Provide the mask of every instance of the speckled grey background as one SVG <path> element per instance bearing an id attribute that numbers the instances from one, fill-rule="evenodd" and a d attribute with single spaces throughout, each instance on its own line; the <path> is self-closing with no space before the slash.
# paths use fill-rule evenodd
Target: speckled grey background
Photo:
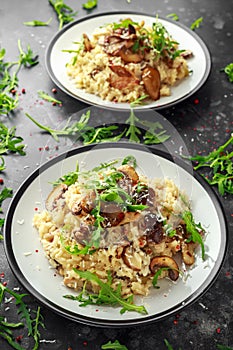
<path id="1" fill-rule="evenodd" d="M 217 343 L 233 347 L 233 279 L 233 204 L 232 195 L 220 197 L 228 224 L 229 232 L 229 244 L 226 258 L 218 278 L 204 296 L 178 314 L 157 323 L 125 329 L 100 329 L 73 322 L 61 317 L 42 306 L 42 313 L 45 318 L 46 329 L 41 331 L 41 350 L 66 350 L 101 349 L 102 344 L 117 339 L 131 350 L 165 350 L 164 338 L 168 339 L 174 349 L 191 350 L 215 350 Z M 191 155 L 198 153 L 206 154 L 228 139 L 233 129 L 233 87 L 221 69 L 233 61 L 233 2 L 229 0 L 216 1 L 202 0 L 168 0 L 164 1 L 140 0 L 99 0 L 98 7 L 91 12 L 98 13 L 114 10 L 141 11 L 154 15 L 158 14 L 164 17 L 171 13 L 177 13 L 181 22 L 189 27 L 194 20 L 202 16 L 203 22 L 196 32 L 206 43 L 211 53 L 212 66 L 210 75 L 205 85 L 196 93 L 184 102 L 159 112 L 173 125 Z M 53 106 L 38 99 L 37 90 L 43 90 L 49 93 L 54 86 L 46 73 L 44 57 L 47 44 L 59 28 L 54 11 L 46 0 L 23 0 L 19 1 L 0 0 L 0 46 L 7 50 L 6 60 L 13 60 L 18 56 L 17 42 L 19 38 L 23 45 L 30 44 L 34 52 L 38 52 L 40 64 L 32 69 L 21 69 L 19 76 L 19 91 L 24 87 L 27 93 L 21 94 L 19 107 L 13 116 L 6 117 L 0 116 L 0 121 L 12 126 L 17 126 L 17 133 L 22 136 L 27 145 L 26 156 L 22 157 L 14 155 L 5 156 L 7 169 L 2 175 L 5 185 L 16 190 L 27 176 L 40 164 L 51 157 L 73 146 L 72 142 L 64 138 L 58 144 L 46 134 L 42 134 L 36 126 L 26 119 L 25 112 L 30 113 L 44 124 L 55 126 L 63 125 L 65 120 L 78 110 L 87 107 L 84 103 L 79 102 L 68 96 L 58 89 L 56 97 L 64 102 L 62 107 Z M 10 288 L 19 287 L 21 292 L 25 291 L 9 269 L 2 241 L 0 247 L 0 273 L 4 272 L 6 276 L 0 280 L 6 282 Z M 36 19 L 45 21 L 53 17 L 50 27 L 29 28 L 24 26 L 22 22 Z M 17 320 L 16 311 L 12 304 L 4 304 L 0 311 L 11 320 Z M 67 0 L 67 4 L 78 11 L 76 18 L 86 16 L 87 12 L 81 8 L 82 1 Z M 180 139 L 170 139 L 170 145 L 178 155 L 181 146 Z M 21 345 L 28 349 L 33 349 L 25 331 Z M 28 295 L 27 301 L 31 308 L 37 308 L 38 302 Z M 103 114 L 95 123 L 112 122 L 111 118 Z M 11 348 L 0 337 L 0 349 L 7 350 Z M 3 217 L 11 200 L 6 200 L 3 206 Z"/>

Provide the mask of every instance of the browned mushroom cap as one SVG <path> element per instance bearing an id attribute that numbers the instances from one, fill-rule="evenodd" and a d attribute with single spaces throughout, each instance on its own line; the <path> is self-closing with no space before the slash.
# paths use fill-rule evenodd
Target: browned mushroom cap
<path id="1" fill-rule="evenodd" d="M 86 51 L 91 51 L 93 47 L 92 47 L 89 37 L 88 38 L 87 34 L 84 33 L 83 35 L 83 39 L 85 50 Z"/>
<path id="2" fill-rule="evenodd" d="M 63 195 L 68 188 L 67 185 L 63 184 L 60 184 L 53 189 L 48 196 L 45 204 L 48 211 L 52 211 L 53 210 L 57 207 L 57 203 L 59 199 L 61 199 Z"/>
<path id="3" fill-rule="evenodd" d="M 110 86 L 116 88 L 120 90 L 127 88 L 132 87 L 139 84 L 139 80 L 130 70 L 125 68 L 125 67 L 118 65 L 110 65 L 109 68 L 116 74 L 115 76 L 113 75 L 110 76 Z"/>
<path id="4" fill-rule="evenodd" d="M 175 260 L 171 257 L 167 256 L 157 256 L 153 258 L 152 259 L 150 263 L 150 268 L 152 272 L 153 273 L 157 272 L 155 271 L 161 268 L 168 268 L 168 273 L 171 280 L 175 281 L 178 279 L 179 275 L 179 269 L 178 265 Z"/>
<path id="5" fill-rule="evenodd" d="M 129 247 L 125 247 L 122 253 L 122 258 L 125 264 L 130 268 L 135 271 L 140 271 L 142 266 L 142 257 L 137 252 L 133 252 L 133 250 L 132 246 L 127 246 Z"/>
<path id="6" fill-rule="evenodd" d="M 124 62 L 129 63 L 138 63 L 142 61 L 144 57 L 143 53 L 142 52 L 134 53 L 131 49 L 127 49 L 124 47 L 123 47 L 119 50 L 118 54 L 122 59 Z"/>
<path id="7" fill-rule="evenodd" d="M 160 98 L 160 82 L 161 84 L 160 78 L 160 74 L 158 70 L 149 66 L 148 66 L 143 70 L 142 75 L 142 80 L 144 84 L 145 88 L 146 91 L 153 100 L 156 100 Z"/>
<path id="8" fill-rule="evenodd" d="M 132 180 L 133 183 L 137 183 L 139 179 L 139 177 L 135 169 L 131 166 L 126 164 L 127 165 L 124 165 L 120 166 L 117 170 L 121 172 L 125 175 L 131 180 Z"/>

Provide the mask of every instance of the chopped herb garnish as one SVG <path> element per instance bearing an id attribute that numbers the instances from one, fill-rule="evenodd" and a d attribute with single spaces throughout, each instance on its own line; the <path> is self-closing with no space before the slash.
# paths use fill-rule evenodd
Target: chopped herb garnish
<path id="1" fill-rule="evenodd" d="M 61 105 L 62 103 L 62 101 L 60 101 L 51 96 L 43 91 L 38 91 L 38 96 L 44 100 L 55 104 Z"/>
<path id="2" fill-rule="evenodd" d="M 74 20 L 74 16 L 76 16 L 77 12 L 74 12 L 72 8 L 65 3 L 64 2 L 63 0 L 49 0 L 50 5 L 53 7 L 57 15 L 59 22 L 59 29 L 61 29 L 64 25 L 73 21 Z"/>
<path id="3" fill-rule="evenodd" d="M 189 158 L 191 160 L 199 163 L 193 168 L 196 170 L 202 167 L 210 168 L 212 173 L 207 177 L 203 175 L 205 180 L 211 185 L 217 185 L 219 193 L 223 195 L 227 193 L 233 194 L 233 184 L 232 180 L 233 166 L 232 159 L 233 161 L 233 151 L 228 151 L 228 147 L 233 145 L 233 132 L 230 138 L 226 142 L 226 143 L 222 145 L 217 149 L 211 152 L 206 156 L 197 155 Z"/>
<path id="4" fill-rule="evenodd" d="M 82 4 L 82 7 L 87 10 L 90 10 L 96 7 L 98 3 L 98 0 L 88 0 L 88 1 Z"/>
<path id="5" fill-rule="evenodd" d="M 230 82 L 233 83 L 233 63 L 228 64 L 224 69 L 223 69 L 226 74 L 227 75 Z"/>
<path id="6" fill-rule="evenodd" d="M 190 25 L 190 29 L 192 30 L 196 30 L 195 29 L 199 28 L 200 25 L 203 21 L 203 17 L 201 17 L 197 19 Z"/>
<path id="7" fill-rule="evenodd" d="M 92 281 L 96 283 L 100 286 L 100 290 L 98 294 L 94 294 L 90 293 L 85 290 L 85 283 L 83 289 L 77 297 L 70 295 L 63 296 L 66 298 L 79 301 L 81 306 L 92 305 L 103 305 L 120 306 L 122 307 L 120 311 L 121 315 L 127 311 L 132 311 L 137 312 L 141 314 L 147 314 L 147 309 L 143 306 L 138 306 L 133 303 L 133 295 L 128 296 L 126 299 L 121 296 L 121 285 L 119 282 L 117 289 L 115 290 L 111 287 L 112 279 L 110 272 L 107 277 L 108 281 L 105 283 L 99 279 L 97 275 L 88 271 L 82 271 L 75 269 L 73 270 L 82 278 L 88 281 Z"/>
<path id="8" fill-rule="evenodd" d="M 105 349 L 120 350 L 128 350 L 128 349 L 125 345 L 119 344 L 121 343 L 117 340 L 116 340 L 113 342 L 109 341 L 108 343 L 102 345 L 101 348 L 101 349 Z"/>
<path id="9" fill-rule="evenodd" d="M 52 20 L 52 18 L 49 19 L 49 20 L 45 22 L 43 21 L 36 20 L 24 22 L 23 24 L 27 26 L 48 26 Z"/>

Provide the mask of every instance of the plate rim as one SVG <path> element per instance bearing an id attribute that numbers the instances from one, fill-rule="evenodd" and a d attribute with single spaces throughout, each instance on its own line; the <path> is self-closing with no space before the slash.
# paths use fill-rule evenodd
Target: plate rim
<path id="1" fill-rule="evenodd" d="M 50 58 L 53 47 L 58 39 L 68 30 L 72 27 L 80 23 L 85 22 L 94 18 L 99 17 L 103 17 L 111 15 L 131 15 L 146 16 L 151 18 L 156 17 L 152 15 L 145 12 L 133 11 L 109 11 L 105 12 L 97 13 L 93 14 L 89 14 L 84 17 L 78 19 L 65 25 L 62 29 L 55 33 L 50 40 L 45 52 L 45 67 L 48 74 L 51 80 L 65 93 L 69 96 L 81 102 L 94 106 L 98 106 L 100 107 L 102 103 L 92 103 L 87 99 L 79 97 L 68 89 L 58 80 L 53 71 L 51 64 Z M 144 106 L 135 106 L 134 109 L 140 110 L 144 110 L 153 109 L 160 110 L 166 108 L 171 107 L 185 100 L 190 97 L 202 87 L 206 82 L 210 74 L 212 63 L 211 57 L 209 49 L 207 45 L 199 35 L 184 24 L 162 16 L 158 16 L 158 18 L 171 23 L 181 28 L 191 35 L 200 45 L 203 51 L 204 55 L 206 59 L 206 63 L 205 72 L 203 78 L 197 85 L 184 95 L 176 100 L 166 104 L 162 105 L 154 106 L 148 105 L 148 107 Z M 112 109 L 120 111 L 125 111 L 130 108 L 119 107 L 115 108 L 113 102 L 111 106 L 105 105 L 101 107 L 108 109 Z"/>
<path id="2" fill-rule="evenodd" d="M 136 316 L 132 319 L 113 320 L 109 319 L 95 318 L 67 310 L 53 302 L 36 290 L 24 276 L 18 265 L 13 251 L 11 234 L 14 211 L 20 201 L 21 196 L 38 176 L 52 166 L 60 161 L 78 154 L 86 152 L 98 146 L 98 149 L 113 148 L 126 148 L 143 151 L 150 151 L 154 155 L 165 159 L 176 164 L 187 172 L 190 169 L 184 161 L 177 157 L 173 157 L 165 151 L 148 146 L 130 143 L 119 142 L 115 143 L 94 144 L 75 148 L 62 153 L 55 157 L 45 162 L 31 173 L 23 182 L 17 190 L 14 195 L 7 210 L 4 228 L 4 247 L 7 260 L 12 271 L 16 278 L 23 287 L 42 304 L 48 309 L 59 315 L 76 322 L 80 322 L 91 326 L 102 327 L 112 327 L 116 328 L 124 326 L 130 327 L 149 324 L 153 322 L 157 322 L 169 317 L 195 302 L 206 293 L 216 280 L 221 270 L 225 260 L 227 252 L 229 235 L 227 222 L 224 210 L 220 200 L 217 195 L 207 182 L 197 172 L 193 171 L 193 176 L 210 196 L 217 213 L 221 231 L 221 238 L 224 238 L 224 244 L 220 246 L 218 258 L 212 271 L 202 283 L 199 289 L 195 291 L 184 300 L 171 307 L 167 310 L 156 314 L 145 316 Z"/>

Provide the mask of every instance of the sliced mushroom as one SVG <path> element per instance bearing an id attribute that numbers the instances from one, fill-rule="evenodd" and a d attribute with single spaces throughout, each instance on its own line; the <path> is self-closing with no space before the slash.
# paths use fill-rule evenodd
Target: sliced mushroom
<path id="1" fill-rule="evenodd" d="M 88 35 L 84 33 L 83 35 L 83 39 L 85 50 L 86 51 L 91 51 L 93 47 L 92 48 L 91 42 L 88 36 L 86 36 Z"/>
<path id="2" fill-rule="evenodd" d="M 124 62 L 129 63 L 138 63 L 142 61 L 144 57 L 143 53 L 141 52 L 135 53 L 131 50 L 124 47 L 122 47 L 118 54 L 122 59 Z"/>
<path id="3" fill-rule="evenodd" d="M 159 269 L 162 268 L 168 268 L 168 274 L 171 280 L 175 281 L 178 279 L 179 275 L 179 269 L 178 265 L 175 260 L 171 257 L 167 256 L 157 256 L 153 258 L 152 259 L 150 263 L 150 268 L 153 274 L 154 273 Z"/>
<path id="4" fill-rule="evenodd" d="M 96 195 L 95 191 L 90 191 L 82 198 L 78 201 L 73 204 L 71 210 L 74 215 L 80 215 L 83 211 L 86 215 L 86 213 L 90 213 L 95 206 L 95 203 Z"/>
<path id="5" fill-rule="evenodd" d="M 186 243 L 187 242 L 182 242 L 181 247 L 182 256 L 183 260 L 186 265 L 193 265 L 195 261 L 194 251 L 196 244 L 192 242 Z"/>
<path id="6" fill-rule="evenodd" d="M 131 166 L 126 164 L 127 165 L 123 165 L 118 168 L 118 171 L 122 172 L 125 175 L 131 180 L 133 181 L 131 182 L 137 183 L 139 181 L 139 177 L 135 169 Z"/>
<path id="7" fill-rule="evenodd" d="M 132 87 L 139 84 L 139 79 L 129 70 L 122 66 L 118 65 L 110 65 L 109 67 L 115 74 L 115 76 L 113 75 L 110 76 L 110 86 L 120 90 L 124 90 L 123 89 Z"/>
<path id="8" fill-rule="evenodd" d="M 104 219 L 103 224 L 102 222 L 103 227 L 110 227 L 119 225 L 124 218 L 125 215 L 121 208 L 118 204 L 111 202 L 101 202 L 101 208 L 100 212 L 102 217 L 104 217 Z"/>
<path id="9" fill-rule="evenodd" d="M 128 246 L 130 247 L 125 247 L 122 253 L 122 258 L 125 264 L 133 270 L 136 271 L 140 271 L 142 266 L 142 257 L 137 252 L 133 252 L 133 250 L 132 246 Z"/>
<path id="10" fill-rule="evenodd" d="M 158 70 L 149 66 L 148 66 L 143 70 L 142 75 L 142 80 L 144 84 L 145 88 L 146 91 L 153 100 L 158 100 L 160 97 L 160 84 L 161 86 L 160 74 Z"/>
<path id="11" fill-rule="evenodd" d="M 46 208 L 48 211 L 52 211 L 57 207 L 58 201 L 58 200 L 62 198 L 63 195 L 68 188 L 67 185 L 61 184 L 57 186 L 50 192 L 50 193 L 47 198 L 46 203 Z"/>

